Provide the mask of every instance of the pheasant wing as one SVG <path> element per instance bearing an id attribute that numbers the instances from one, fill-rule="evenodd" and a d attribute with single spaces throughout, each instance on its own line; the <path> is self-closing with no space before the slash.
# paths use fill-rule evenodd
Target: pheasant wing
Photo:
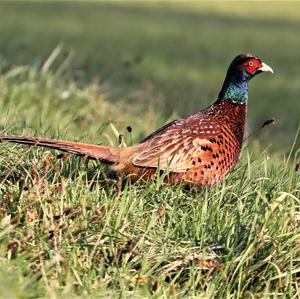
<path id="1" fill-rule="evenodd" d="M 189 169 L 194 167 L 200 160 L 202 165 L 203 165 L 211 161 L 212 157 L 218 150 L 218 145 L 213 138 L 219 131 L 218 126 L 211 124 L 207 125 L 198 123 L 196 126 L 189 124 L 188 128 L 179 124 L 174 124 L 170 127 L 149 139 L 147 138 L 143 145 L 144 150 L 134 157 L 133 162 L 134 165 L 142 167 L 151 167 L 156 168 L 158 167 L 162 170 L 169 170 L 173 172 L 184 172 Z"/>

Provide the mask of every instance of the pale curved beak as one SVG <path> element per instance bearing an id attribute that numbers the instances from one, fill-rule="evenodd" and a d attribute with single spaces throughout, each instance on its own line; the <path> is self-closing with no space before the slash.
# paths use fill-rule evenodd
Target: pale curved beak
<path id="1" fill-rule="evenodd" d="M 262 66 L 257 70 L 259 70 L 263 72 L 269 72 L 274 73 L 272 68 L 271 67 L 264 63 L 262 63 Z"/>

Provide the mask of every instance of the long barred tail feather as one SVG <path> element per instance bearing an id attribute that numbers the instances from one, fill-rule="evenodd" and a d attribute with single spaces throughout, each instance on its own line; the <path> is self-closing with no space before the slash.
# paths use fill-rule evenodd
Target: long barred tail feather
<path id="1" fill-rule="evenodd" d="M 112 164 L 117 162 L 119 158 L 119 149 L 117 148 L 106 146 L 95 145 L 76 142 L 59 140 L 38 137 L 20 136 L 8 135 L 0 136 L 0 141 L 6 141 L 14 143 L 45 147 L 55 149 L 74 154 L 87 157 L 87 158 L 96 159 L 108 164 Z"/>

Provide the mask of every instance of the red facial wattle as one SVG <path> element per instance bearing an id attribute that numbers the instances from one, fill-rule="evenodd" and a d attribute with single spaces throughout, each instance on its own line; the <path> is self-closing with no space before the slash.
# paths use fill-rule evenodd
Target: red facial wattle
<path id="1" fill-rule="evenodd" d="M 249 74 L 254 74 L 262 65 L 261 61 L 258 59 L 252 59 L 250 60 L 249 60 L 243 64 L 245 71 Z"/>

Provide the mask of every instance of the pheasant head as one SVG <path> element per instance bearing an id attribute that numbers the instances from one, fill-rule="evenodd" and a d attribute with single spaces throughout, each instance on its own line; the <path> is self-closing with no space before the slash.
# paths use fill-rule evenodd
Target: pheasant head
<path id="1" fill-rule="evenodd" d="M 273 69 L 260 60 L 257 56 L 250 54 L 241 54 L 236 57 L 232 62 L 229 67 L 227 73 L 223 86 L 219 95 L 219 99 L 225 99 L 238 104 L 247 104 L 248 98 L 248 81 L 258 74 L 264 72 L 269 72 L 273 73 Z"/>

